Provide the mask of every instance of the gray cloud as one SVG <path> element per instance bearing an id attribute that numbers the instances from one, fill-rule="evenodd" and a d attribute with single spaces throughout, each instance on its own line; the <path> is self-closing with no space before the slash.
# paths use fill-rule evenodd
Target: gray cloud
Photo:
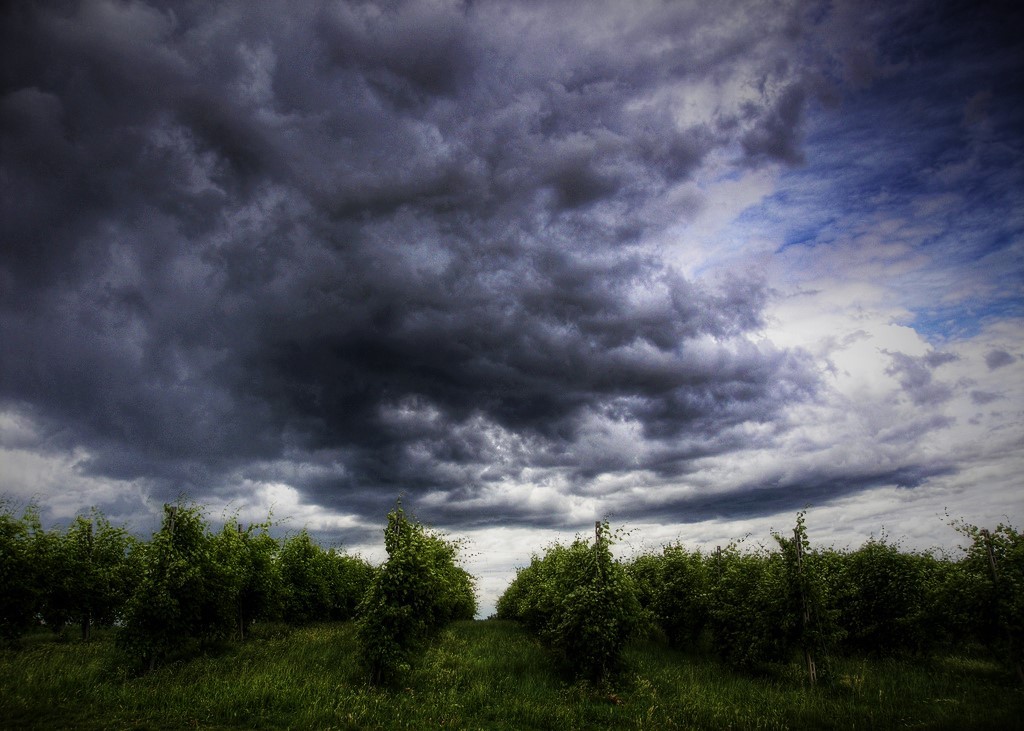
<path id="1" fill-rule="evenodd" d="M 998 349 L 994 349 L 985 354 L 985 360 L 986 364 L 990 370 L 994 370 L 1004 366 L 1009 365 L 1016 361 L 1015 357 L 1004 350 Z"/>
<path id="2" fill-rule="evenodd" d="M 915 405 L 936 404 L 949 400 L 953 394 L 952 387 L 933 378 L 933 370 L 942 365 L 956 360 L 956 356 L 951 354 L 932 352 L 920 357 L 909 356 L 903 353 L 886 351 L 892 360 L 892 364 L 886 372 L 897 377 L 903 390 Z"/>
<path id="3" fill-rule="evenodd" d="M 986 391 L 978 390 L 972 390 L 970 394 L 972 402 L 977 405 L 986 405 L 1001 398 L 998 394 Z"/>
<path id="4" fill-rule="evenodd" d="M 674 500 L 659 506 L 659 515 L 681 522 L 693 522 L 715 519 L 733 520 L 778 513 L 795 512 L 812 505 L 819 506 L 872 488 L 893 486 L 906 489 L 917 488 L 930 478 L 955 473 L 955 469 L 947 465 L 934 465 L 927 467 L 912 467 L 887 470 L 860 471 L 842 475 L 806 473 L 798 478 L 743 486 L 723 494 L 700 495 L 680 500 Z M 645 511 L 626 511 L 623 517 L 638 518 L 645 517 Z"/>
<path id="5" fill-rule="evenodd" d="M 38 421 L 47 449 L 85 448 L 84 470 L 98 477 L 142 480 L 157 494 L 229 492 L 240 478 L 285 481 L 327 506 L 374 514 L 400 490 L 473 495 L 495 481 L 553 469 L 582 494 L 599 476 L 642 471 L 664 478 L 688 474 L 696 460 L 740 447 L 739 426 L 772 423 L 788 404 L 814 398 L 822 384 L 808 355 L 760 341 L 769 289 L 762 275 L 739 273 L 716 282 L 686 278 L 663 261 L 654 239 L 691 211 L 670 209 L 673 191 L 713 163 L 737 169 L 801 161 L 802 120 L 818 85 L 800 64 L 814 20 L 798 2 L 777 7 L 640 4 L 395 2 L 374 4 L 122 3 L 14 3 L 2 12 L 3 245 L 0 260 L 0 404 Z M 945 356 L 914 359 L 894 352 L 892 369 L 915 404 L 940 403 L 950 391 L 930 375 Z M 630 429 L 638 447 L 609 448 L 617 428 Z"/>

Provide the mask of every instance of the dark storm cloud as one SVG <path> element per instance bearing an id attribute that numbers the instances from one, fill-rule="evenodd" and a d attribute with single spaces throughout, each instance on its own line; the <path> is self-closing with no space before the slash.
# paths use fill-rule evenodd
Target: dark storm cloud
<path id="1" fill-rule="evenodd" d="M 930 478 L 956 473 L 956 469 L 948 465 L 932 465 L 886 470 L 864 471 L 838 476 L 831 473 L 816 474 L 810 472 L 795 479 L 782 480 L 767 484 L 755 484 L 742 486 L 727 493 L 695 496 L 658 505 L 658 514 L 679 522 L 694 522 L 713 519 L 736 520 L 769 514 L 792 513 L 811 506 L 820 507 L 865 490 L 881 487 L 917 488 Z M 648 509 L 631 511 L 627 509 L 621 517 L 628 518 L 641 518 L 651 514 Z"/>
<path id="2" fill-rule="evenodd" d="M 600 475 L 644 469 L 663 477 L 686 474 L 693 460 L 736 447 L 738 426 L 771 422 L 787 403 L 812 396 L 819 384 L 807 356 L 754 341 L 769 292 L 760 276 L 741 273 L 715 283 L 689 280 L 663 264 L 646 237 L 668 225 L 663 198 L 715 154 L 739 167 L 800 162 L 800 125 L 810 89 L 798 65 L 805 19 L 798 7 L 668 5 L 493 3 L 132 3 L 93 1 L 77 3 L 12 3 L 4 10 L 2 95 L 3 239 L 0 264 L 0 400 L 39 422 L 50 449 L 84 446 L 92 475 L 145 480 L 160 494 L 225 490 L 238 478 L 287 481 L 323 505 L 373 513 L 399 491 L 463 490 L 545 469 L 567 470 L 578 490 Z M 914 400 L 941 398 L 925 364 L 894 354 L 894 366 Z M 629 426 L 640 448 L 617 452 L 606 447 L 616 428 Z M 707 78 L 731 89 L 708 101 L 698 87 Z"/>

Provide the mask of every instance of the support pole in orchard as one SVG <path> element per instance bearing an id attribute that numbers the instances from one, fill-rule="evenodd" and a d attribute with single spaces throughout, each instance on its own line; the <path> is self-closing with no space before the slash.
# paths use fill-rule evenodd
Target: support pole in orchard
<path id="1" fill-rule="evenodd" d="M 802 581 L 802 543 L 799 526 L 794 531 L 794 541 L 796 552 L 796 566 L 802 611 L 801 632 L 804 657 L 810 683 L 813 687 L 816 683 L 816 666 L 806 636 L 810 622 L 810 612 Z"/>
<path id="2" fill-rule="evenodd" d="M 87 525 L 86 540 L 88 571 L 88 575 L 92 577 L 93 545 L 93 528 L 91 517 Z M 91 601 L 84 611 L 81 620 L 81 633 L 83 641 L 89 641 L 91 633 Z"/>
<path id="3" fill-rule="evenodd" d="M 981 535 L 983 536 L 990 570 L 992 576 L 993 584 L 998 592 L 998 578 L 996 565 L 990 532 L 986 529 L 981 529 Z"/>
<path id="4" fill-rule="evenodd" d="M 607 579 L 605 567 L 602 555 L 602 551 L 604 548 L 605 537 L 604 526 L 601 520 L 595 520 L 595 536 L 594 553 L 595 563 L 602 585 Z"/>
<path id="5" fill-rule="evenodd" d="M 170 540 L 166 550 L 169 552 L 172 550 L 175 527 L 175 520 L 178 506 L 166 504 L 164 506 L 165 511 L 164 526 L 168 534 Z M 163 578 L 165 578 L 168 570 L 167 562 L 171 559 L 165 552 L 161 557 L 159 570 Z M 155 652 L 150 650 L 148 666 L 151 673 L 155 668 L 157 658 Z"/>
<path id="6" fill-rule="evenodd" d="M 245 638 L 245 629 L 244 608 L 243 604 L 240 600 L 238 603 L 238 626 L 239 640 L 244 642 Z M 236 525 L 238 534 L 244 545 L 245 537 L 245 533 L 240 523 Z"/>

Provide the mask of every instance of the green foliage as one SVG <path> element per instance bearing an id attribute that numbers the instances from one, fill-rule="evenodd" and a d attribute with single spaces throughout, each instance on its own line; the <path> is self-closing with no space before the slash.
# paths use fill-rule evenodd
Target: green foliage
<path id="1" fill-rule="evenodd" d="M 732 544 L 717 560 L 720 570 L 712 584 L 710 609 L 708 619 L 713 645 L 722 658 L 735 667 L 752 668 L 766 664 L 788 660 L 798 638 L 799 610 L 792 599 L 786 562 L 782 554 L 763 551 L 755 553 L 742 553 Z"/>
<path id="2" fill-rule="evenodd" d="M 35 621 L 45 580 L 38 558 L 36 537 L 41 531 L 38 515 L 32 506 L 26 509 L 22 518 L 16 518 L 5 503 L 0 508 L 0 637 L 9 640 L 15 639 Z"/>
<path id="3" fill-rule="evenodd" d="M 66 549 L 64 535 L 57 529 L 43 530 L 35 514 L 28 521 L 31 538 L 30 552 L 36 574 L 41 578 L 35 594 L 36 600 L 36 617 L 56 633 L 61 633 L 71 617 L 75 586 L 77 578 L 74 558 Z"/>
<path id="4" fill-rule="evenodd" d="M 329 618 L 333 604 L 330 578 L 332 563 L 329 554 L 313 541 L 304 530 L 284 541 L 279 557 L 283 596 L 283 619 L 291 624 L 302 624 Z"/>
<path id="5" fill-rule="evenodd" d="M 54 530 L 47 537 L 48 554 L 45 564 L 50 577 L 43 600 L 43 618 L 55 631 L 67 622 L 81 625 L 83 638 L 87 640 L 92 625 L 110 626 L 115 622 L 138 580 L 139 572 L 135 551 L 138 543 L 125 529 L 113 526 L 99 511 L 93 510 L 89 517 L 78 516 L 63 535 Z"/>
<path id="6" fill-rule="evenodd" d="M 830 571 L 835 554 L 811 551 L 802 512 L 792 538 L 774 535 L 779 551 L 762 550 L 742 554 L 734 543 L 715 557 L 709 571 L 710 599 L 706 609 L 712 644 L 718 654 L 733 667 L 752 669 L 789 662 L 797 650 L 803 651 L 805 659 L 813 658 L 819 675 L 826 673 L 831 649 L 842 635 L 834 608 L 834 572 Z"/>
<path id="7" fill-rule="evenodd" d="M 61 632 L 68 623 L 80 623 L 84 639 L 94 624 L 109 626 L 115 622 L 138 576 L 132 554 L 137 542 L 122 528 L 114 527 L 99 511 L 93 510 L 89 517 L 78 516 L 64 533 L 58 529 L 43 531 L 37 511 L 30 506 L 19 521 L 6 511 L 0 513 L 0 631 L 10 640 L 39 619 L 55 632 Z"/>
<path id="8" fill-rule="evenodd" d="M 244 530 L 235 518 L 225 523 L 221 532 L 212 537 L 211 546 L 214 562 L 219 568 L 223 583 L 220 587 L 220 601 L 230 605 L 236 636 L 244 640 L 253 622 L 258 620 L 277 616 L 280 612 L 283 591 L 280 565 L 277 559 L 279 544 L 268 534 L 269 522 L 253 525 Z"/>
<path id="9" fill-rule="evenodd" d="M 350 619 L 355 616 L 356 610 L 372 579 L 373 569 L 365 560 L 322 548 L 313 541 L 304 529 L 285 541 L 280 553 L 280 568 L 283 591 L 283 617 L 288 623 L 301 624 L 317 621 Z"/>
<path id="10" fill-rule="evenodd" d="M 1006 662 L 1015 667 L 1021 682 L 1024 682 L 1024 585 L 1024 538 L 1018 529 L 1003 523 L 990 532 L 960 521 L 953 525 L 971 540 L 964 562 L 967 574 L 974 578 L 977 587 L 976 604 L 980 620 L 979 634 Z"/>
<path id="11" fill-rule="evenodd" d="M 567 546 L 555 545 L 520 571 L 497 603 L 497 617 L 517 620 L 541 639 L 560 661 L 585 679 L 601 680 L 620 667 L 625 642 L 655 623 L 673 646 L 691 649 L 707 644 L 733 667 L 755 668 L 792 662 L 800 649 L 816 659 L 820 675 L 840 650 L 852 655 L 931 655 L 989 645 L 999 658 L 1021 672 L 1024 620 L 1024 542 L 1016 529 L 1002 524 L 990 533 L 960 520 L 953 525 L 971 541 L 962 559 L 906 551 L 884 539 L 871 540 L 855 551 L 811 550 L 800 513 L 794 537 L 775 535 L 776 549 L 741 552 L 736 544 L 709 557 L 675 544 L 623 566 L 611 558 L 609 526 L 602 524 L 595 545 L 579 539 Z M 376 570 L 362 559 L 319 547 L 304 530 L 281 544 L 269 535 L 270 521 L 243 530 L 234 518 L 212 535 L 199 508 L 167 505 L 162 528 L 144 545 L 97 513 L 76 518 L 66 529 L 43 530 L 38 512 L 30 505 L 19 518 L 0 503 L 0 636 L 11 641 L 41 622 L 57 632 L 71 623 L 81 624 L 84 638 L 93 626 L 118 624 L 118 644 L 134 661 L 150 667 L 175 650 L 234 636 L 243 640 L 256 622 L 282 618 L 293 624 L 360 617 L 357 632 L 361 657 L 375 680 L 397 680 L 425 639 L 453 620 L 472 617 L 477 609 L 472 578 L 455 563 L 461 546 L 408 519 L 398 504 L 385 529 L 388 563 Z"/>
<path id="12" fill-rule="evenodd" d="M 678 647 L 695 646 L 708 620 L 710 596 L 710 571 L 708 562 L 699 551 L 689 551 L 680 544 L 673 544 L 663 548 L 659 555 L 646 554 L 636 557 L 626 568 L 635 583 L 640 603 L 664 632 L 671 645 Z"/>
<path id="13" fill-rule="evenodd" d="M 412 655 L 426 639 L 451 621 L 472 618 L 476 610 L 476 601 L 472 577 L 455 563 L 461 543 L 447 540 L 407 518 L 399 503 L 389 515 L 385 533 L 385 543 L 388 559 L 375 573 L 359 608 L 358 635 L 362 659 L 374 682 L 392 682 L 409 667 Z"/>
<path id="14" fill-rule="evenodd" d="M 229 637 L 235 625 L 239 581 L 211 535 L 199 507 L 179 505 L 165 507 L 163 526 L 141 553 L 141 579 L 125 608 L 124 623 L 118 634 L 119 646 L 130 656 L 151 668 L 169 653 L 192 640 L 209 641 Z"/>
<path id="15" fill-rule="evenodd" d="M 884 539 L 870 540 L 859 549 L 844 556 L 838 571 L 837 603 L 840 622 L 847 632 L 845 646 L 848 651 L 892 656 L 905 653 L 926 654 L 956 641 L 969 631 L 972 597 L 976 592 L 975 581 L 955 563 L 938 559 L 926 553 L 908 552 Z"/>
<path id="16" fill-rule="evenodd" d="M 375 574 L 375 568 L 362 557 L 346 555 L 332 549 L 328 554 L 331 560 L 331 620 L 348 620 L 356 617 L 359 606 L 369 587 Z M 475 613 L 475 604 L 469 616 Z M 469 593 L 472 599 L 472 588 Z"/>
<path id="17" fill-rule="evenodd" d="M 602 680 L 621 668 L 623 654 L 626 644 L 642 626 L 645 613 L 637 596 L 636 582 L 624 566 L 613 559 L 610 548 L 613 540 L 607 523 L 602 523 L 594 545 L 578 538 L 570 546 L 553 545 L 541 559 L 535 556 L 529 566 L 519 571 L 516 578 L 497 603 L 498 618 L 518 620 L 540 637 L 562 663 L 580 677 L 590 680 Z"/>

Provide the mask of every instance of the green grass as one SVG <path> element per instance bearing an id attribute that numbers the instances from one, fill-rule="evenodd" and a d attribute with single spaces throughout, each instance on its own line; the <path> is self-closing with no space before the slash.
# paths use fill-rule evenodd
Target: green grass
<path id="1" fill-rule="evenodd" d="M 120 670 L 111 635 L 101 633 L 93 642 L 63 641 L 44 634 L 27 637 L 20 648 L 0 650 L 0 728 L 163 729 L 200 728 L 391 729 L 725 729 L 843 728 L 1024 729 L 1024 694 L 1010 674 L 986 660 L 952 657 L 921 663 L 898 661 L 848 661 L 840 664 L 835 681 L 812 689 L 804 687 L 799 666 L 784 668 L 768 678 L 738 674 L 707 658 L 689 656 L 652 643 L 638 643 L 627 652 L 628 667 L 614 683 L 602 688 L 568 682 L 552 667 L 549 655 L 516 624 L 497 621 L 456 623 L 427 648 L 399 688 L 385 689 L 368 686 L 357 667 L 354 628 L 351 624 L 330 624 L 292 630 L 273 626 L 259 629 L 247 643 L 222 647 L 215 653 L 176 661 L 144 676 L 133 677 Z"/>

